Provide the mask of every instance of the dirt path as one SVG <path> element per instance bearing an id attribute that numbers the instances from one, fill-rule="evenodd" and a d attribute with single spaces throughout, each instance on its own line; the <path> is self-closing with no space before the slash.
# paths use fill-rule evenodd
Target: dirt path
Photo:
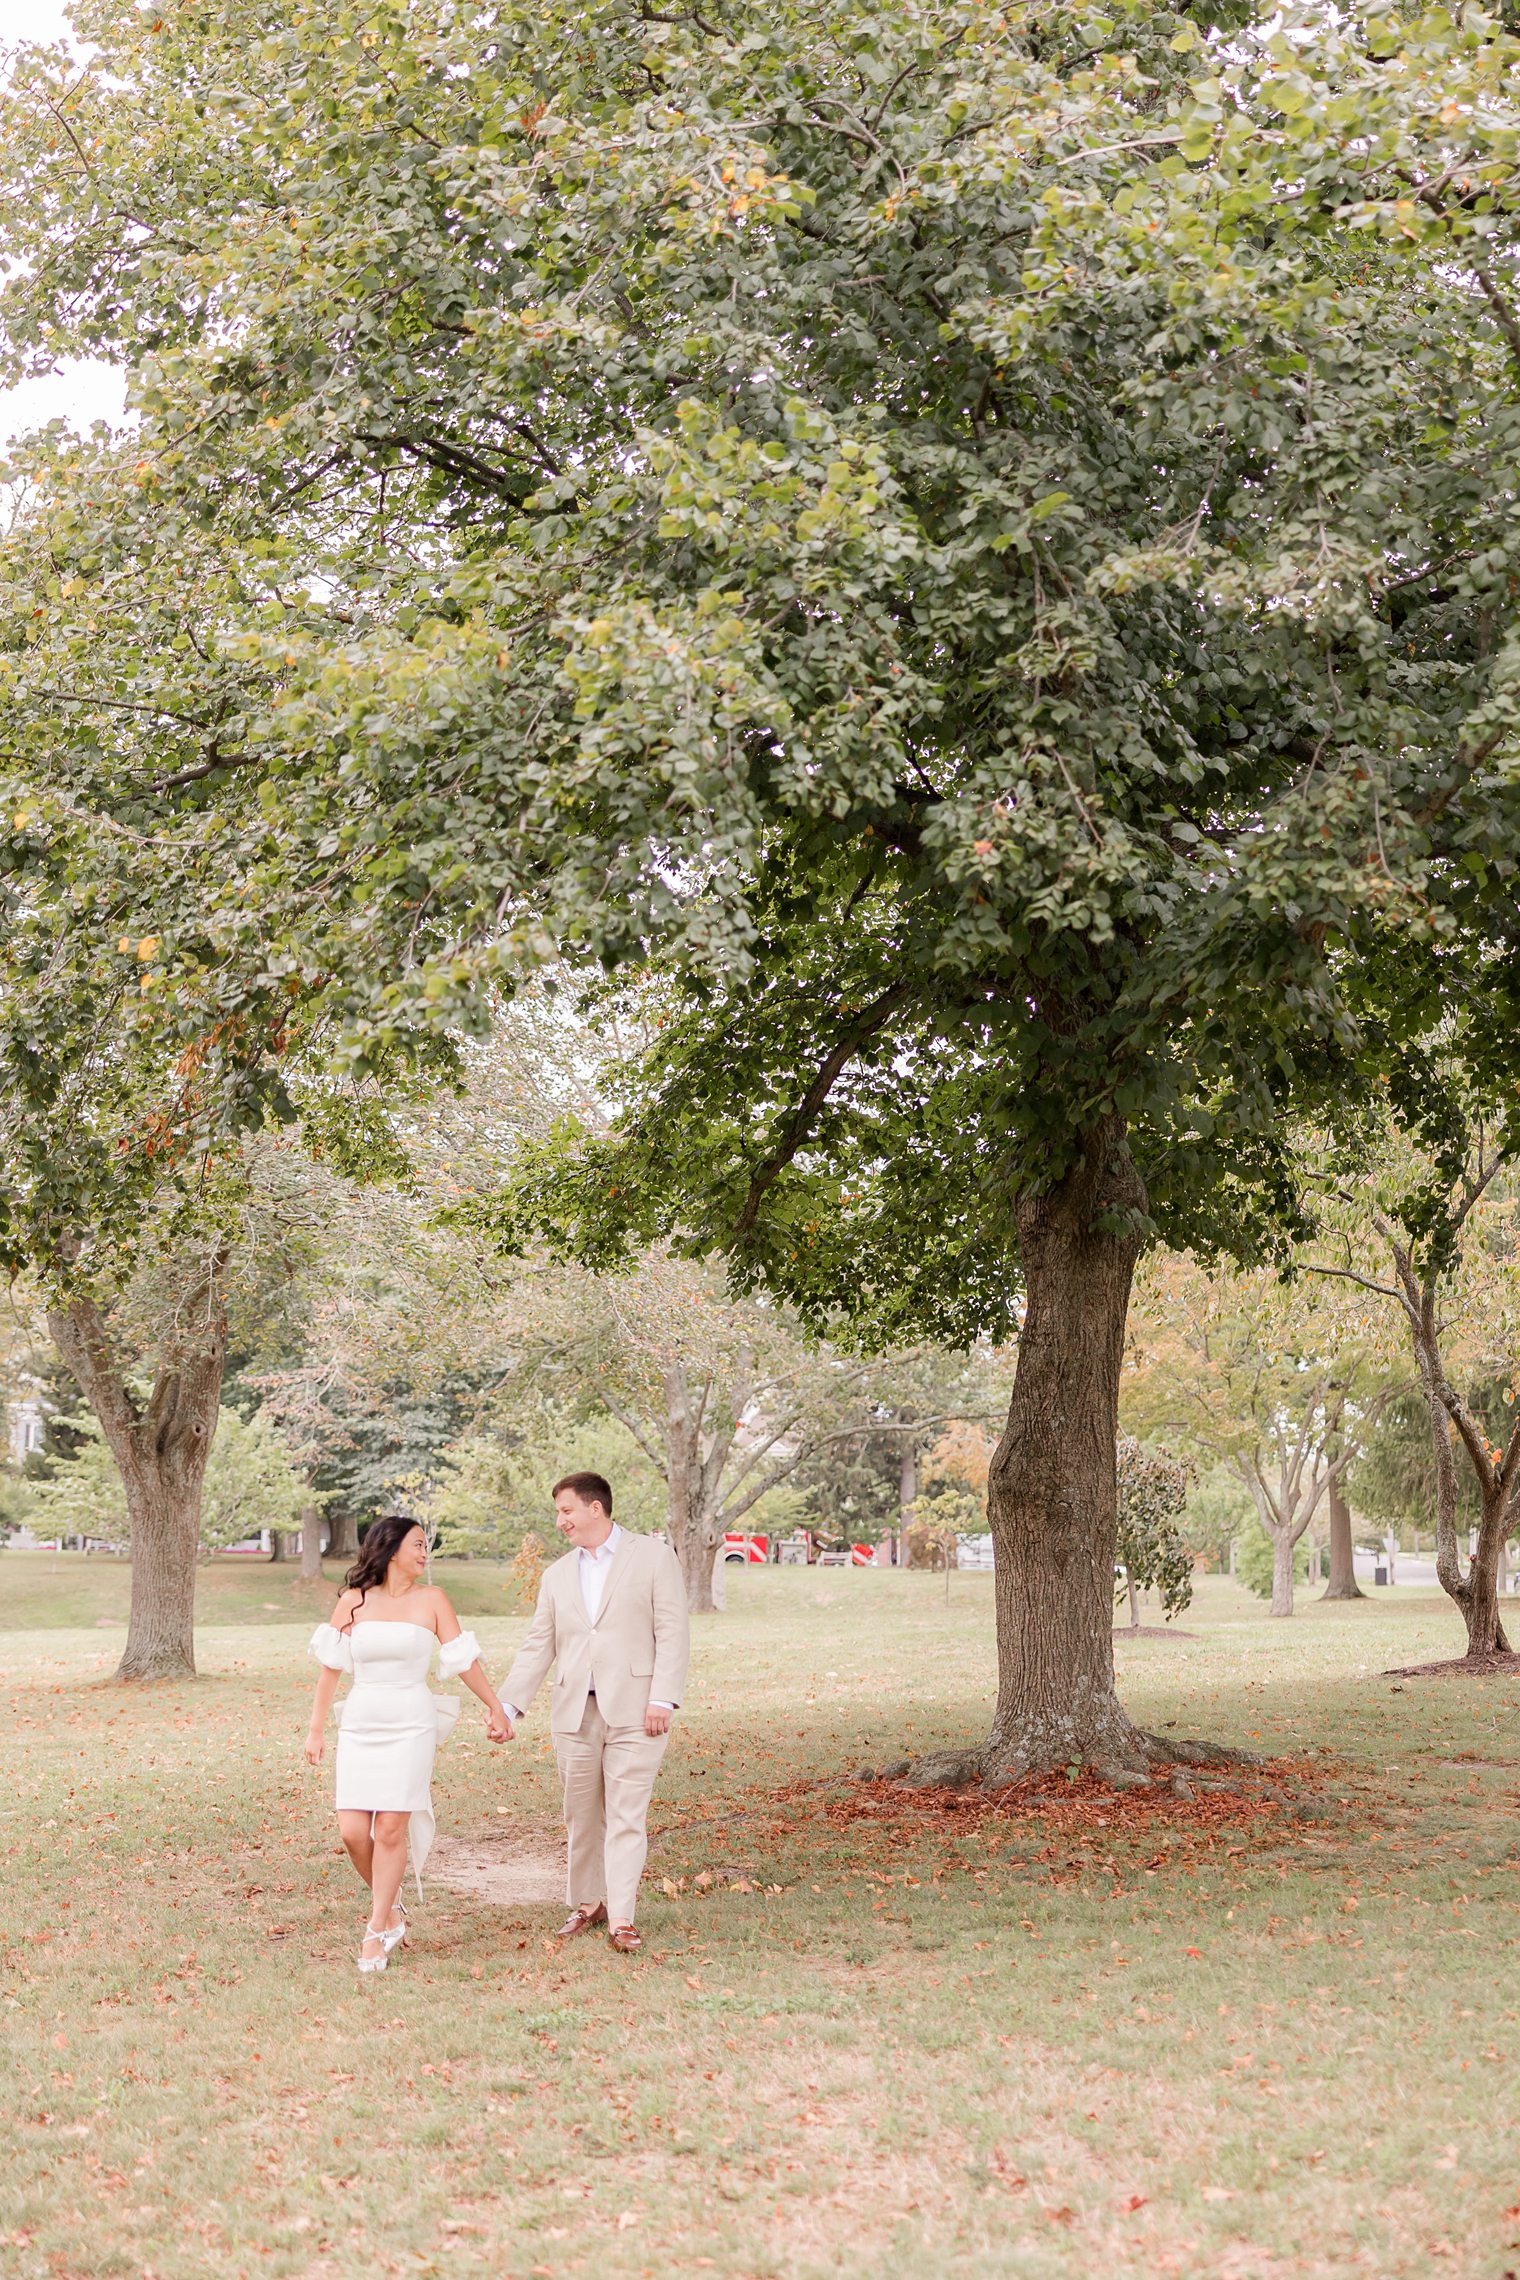
<path id="1" fill-rule="evenodd" d="M 518 1834 L 472 1838 L 438 1836 L 428 1862 L 427 1877 L 441 1886 L 497 1906 L 512 1907 L 562 1902 L 565 1889 L 565 1866 L 562 1845 L 545 1845 L 541 1836 Z"/>

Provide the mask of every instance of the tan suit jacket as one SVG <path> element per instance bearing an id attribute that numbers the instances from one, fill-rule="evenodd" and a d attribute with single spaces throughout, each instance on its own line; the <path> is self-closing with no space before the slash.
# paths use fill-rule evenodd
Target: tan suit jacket
<path id="1" fill-rule="evenodd" d="M 579 1553 L 572 1549 L 544 1573 L 530 1630 L 500 1691 L 501 1700 L 525 1712 L 553 1663 L 558 1665 L 550 1712 L 551 1732 L 557 1736 L 577 1735 L 585 1718 L 588 1695 L 594 1691 L 603 1718 L 611 1728 L 641 1727 L 651 1698 L 674 1705 L 681 1703 L 689 1659 L 689 1616 L 682 1572 L 673 1550 L 660 1539 L 622 1532 L 607 1575 L 596 1623 L 588 1619 L 580 1586 Z"/>

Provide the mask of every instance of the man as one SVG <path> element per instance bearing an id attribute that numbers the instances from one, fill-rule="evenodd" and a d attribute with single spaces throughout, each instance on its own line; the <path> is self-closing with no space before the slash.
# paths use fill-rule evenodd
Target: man
<path id="1" fill-rule="evenodd" d="M 613 1522 L 613 1490 L 601 1474 L 578 1471 L 556 1482 L 553 1493 L 558 1528 L 572 1550 L 546 1570 L 529 1633 L 501 1691 L 502 1708 L 514 1731 L 553 1662 L 559 1664 L 550 1713 L 551 1734 L 562 1778 L 568 1846 L 567 1898 L 571 1912 L 559 1935 L 567 1938 L 606 1922 L 612 1948 L 635 1954 L 643 1943 L 635 1921 L 637 1893 L 647 1854 L 647 1815 L 652 1789 L 683 1689 L 689 1656 L 689 1619 L 681 1570 L 668 1544 L 625 1532 Z"/>

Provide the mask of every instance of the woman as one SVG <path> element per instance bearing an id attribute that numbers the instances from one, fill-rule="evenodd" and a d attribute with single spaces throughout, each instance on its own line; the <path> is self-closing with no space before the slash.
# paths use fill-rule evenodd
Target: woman
<path id="1" fill-rule="evenodd" d="M 406 1515 L 393 1515 L 371 1525 L 330 1622 L 317 1626 L 309 1648 L 321 1665 L 305 1752 L 313 1766 L 323 1758 L 325 1724 L 343 1671 L 354 1681 L 341 1714 L 336 1755 L 336 1806 L 341 1837 L 357 1872 L 371 1890 L 372 1905 L 358 1963 L 361 1974 L 385 1970 L 392 1950 L 406 1937 L 406 1914 L 400 1898 L 409 1842 L 414 1871 L 419 1877 L 435 1834 L 430 1785 L 439 1733 L 451 1731 L 458 1705 L 433 1693 L 427 1681 L 433 1646 L 438 1644 L 440 1677 L 460 1676 L 486 1707 L 488 1738 L 504 1742 L 511 1731 L 485 1675 L 474 1634 L 463 1630 L 444 1591 L 424 1582 L 428 1548 L 423 1527 Z"/>

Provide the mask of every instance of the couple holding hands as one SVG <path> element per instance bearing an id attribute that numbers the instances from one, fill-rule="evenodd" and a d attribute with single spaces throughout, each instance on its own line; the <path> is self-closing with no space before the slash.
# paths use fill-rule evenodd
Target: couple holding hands
<path id="1" fill-rule="evenodd" d="M 636 1896 L 646 1857 L 648 1804 L 685 1680 L 689 1651 L 688 1605 L 680 1567 L 668 1544 L 617 1527 L 610 1484 L 598 1473 L 566 1475 L 552 1490 L 558 1528 L 570 1549 L 544 1574 L 531 1626 L 499 1696 L 487 1680 L 474 1634 L 463 1629 L 444 1591 L 425 1582 L 428 1552 L 424 1528 L 404 1515 L 372 1524 L 330 1622 L 319 1625 L 310 1644 L 320 1668 L 305 1755 L 315 1765 L 323 1756 L 325 1723 L 344 1672 L 354 1681 L 340 1708 L 336 1761 L 336 1807 L 343 1843 L 373 1902 L 358 1961 L 360 1973 L 381 1972 L 408 1934 L 402 1887 L 408 1855 L 419 1878 L 434 1836 L 430 1780 L 438 1742 L 452 1730 L 460 1705 L 428 1685 L 435 1647 L 441 1678 L 459 1677 L 486 1707 L 486 1733 L 493 1742 L 509 1741 L 553 1663 L 558 1665 L 549 1724 L 564 1788 L 569 1915 L 559 1935 L 566 1938 L 605 1923 L 614 1950 L 637 1953 Z"/>

